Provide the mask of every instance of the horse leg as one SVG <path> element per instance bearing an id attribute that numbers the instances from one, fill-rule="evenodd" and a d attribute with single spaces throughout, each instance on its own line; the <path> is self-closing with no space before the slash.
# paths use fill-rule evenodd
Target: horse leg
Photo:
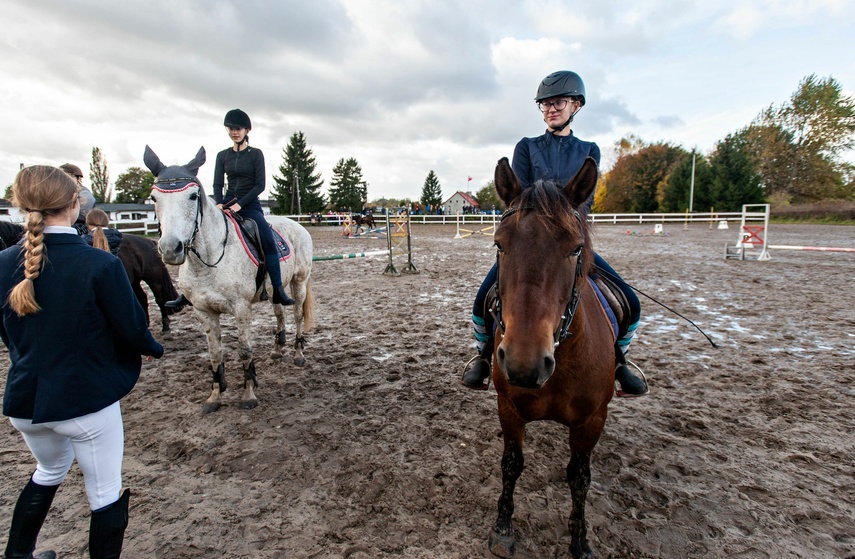
<path id="1" fill-rule="evenodd" d="M 148 303 L 147 296 L 138 279 L 136 282 L 132 283 L 132 289 L 138 301 L 142 307 L 144 311 L 147 325 L 150 325 L 150 319 L 148 307 Z"/>
<path id="2" fill-rule="evenodd" d="M 304 305 L 307 295 L 307 281 L 299 281 L 294 277 L 291 282 L 292 290 L 296 303 L 293 307 L 294 318 L 295 322 L 295 339 L 293 363 L 298 366 L 304 366 L 306 362 L 303 352 L 306 339 L 303 337 L 304 329 Z"/>
<path id="3" fill-rule="evenodd" d="M 587 534 L 585 510 L 586 498 L 591 483 L 590 460 L 591 454 L 589 450 L 579 451 L 574 450 L 567 467 L 567 480 L 570 487 L 572 503 L 572 508 L 569 526 L 571 537 L 570 552 L 573 559 L 592 559 L 594 555 L 587 541 Z"/>
<path id="4" fill-rule="evenodd" d="M 283 307 L 280 305 L 272 305 L 277 323 L 277 329 L 274 341 L 274 346 L 272 354 L 273 358 L 278 359 L 283 357 L 286 338 L 285 325 L 285 315 Z"/>
<path id="5" fill-rule="evenodd" d="M 200 311 L 197 307 L 195 311 L 199 319 L 207 338 L 209 354 L 213 372 L 212 391 L 203 408 L 203 413 L 207 414 L 215 411 L 219 409 L 221 402 L 221 393 L 225 391 L 227 387 L 225 376 L 223 354 L 221 342 L 221 326 L 218 314 Z"/>
<path id="6" fill-rule="evenodd" d="M 494 555 L 504 558 L 512 558 L 515 554 L 515 545 L 512 519 L 514 511 L 514 502 L 513 497 L 516 483 L 524 468 L 525 461 L 522 447 L 525 433 L 525 423 L 517 417 L 505 419 L 505 415 L 516 414 L 511 411 L 507 411 L 503 414 L 501 410 L 502 405 L 500 400 L 500 417 L 504 441 L 504 450 L 501 463 L 502 471 L 502 492 L 498 502 L 498 515 L 489 537 L 489 549 Z"/>
<path id="7" fill-rule="evenodd" d="M 258 386 L 257 376 L 252 354 L 251 335 L 252 318 L 251 309 L 247 304 L 247 308 L 237 312 L 236 321 L 238 332 L 238 352 L 243 366 L 244 374 L 244 391 L 239 405 L 240 409 L 247 410 L 256 408 L 258 405 L 258 400 L 254 393 L 254 388 Z"/>

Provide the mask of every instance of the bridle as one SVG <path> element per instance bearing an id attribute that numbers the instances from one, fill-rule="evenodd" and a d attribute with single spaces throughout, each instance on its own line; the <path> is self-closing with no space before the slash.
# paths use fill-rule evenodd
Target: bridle
<path id="1" fill-rule="evenodd" d="M 210 264 L 204 260 L 196 249 L 194 245 L 203 218 L 204 211 L 203 207 L 205 195 L 203 187 L 197 183 L 196 177 L 182 177 L 178 178 L 160 178 L 155 180 L 152 189 L 165 194 L 185 191 L 191 187 L 196 187 L 200 190 L 196 205 L 196 214 L 194 218 L 194 229 L 189 239 L 184 241 L 184 245 L 188 251 L 195 255 L 201 263 L 210 268 L 216 267 L 222 260 L 224 256 L 229 234 L 229 229 L 227 219 L 224 212 L 222 212 L 226 231 L 223 242 L 221 254 L 214 264 Z"/>
<path id="2" fill-rule="evenodd" d="M 576 258 L 576 265 L 571 297 L 553 334 L 554 348 L 562 341 L 571 335 L 569 331 L 580 299 L 579 279 L 582 275 L 582 254 L 584 247 L 584 228 L 581 215 L 574 209 L 573 214 L 580 223 L 583 237 L 581 243 L 571 255 Z M 501 299 L 499 287 L 499 274 L 500 270 L 499 257 L 500 250 L 497 250 L 496 261 L 496 293 L 495 304 L 490 311 L 504 336 L 506 328 L 502 318 L 501 309 Z M 507 218 L 523 209 L 533 209 L 529 206 L 511 206 L 501 215 L 500 224 Z"/>

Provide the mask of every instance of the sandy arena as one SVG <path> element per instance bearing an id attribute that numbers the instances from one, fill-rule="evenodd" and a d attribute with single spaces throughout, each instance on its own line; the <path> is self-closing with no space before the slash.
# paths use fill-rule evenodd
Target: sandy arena
<path id="1" fill-rule="evenodd" d="M 163 359 L 145 364 L 140 383 L 122 403 L 126 437 L 124 482 L 133 492 L 124 556 L 129 559 L 262 558 L 269 559 L 490 558 L 486 537 L 497 512 L 502 444 L 493 391 L 476 393 L 458 385 L 461 366 L 473 353 L 469 317 L 474 293 L 495 257 L 490 236 L 454 240 L 454 226 L 413 227 L 413 258 L 421 274 L 384 277 L 385 258 L 315 262 L 312 276 L 320 324 L 308 334 L 305 368 L 270 358 L 275 322 L 267 303 L 255 306 L 255 349 L 260 407 L 249 412 L 237 409 L 242 377 L 233 322 L 224 321 L 229 389 L 219 412 L 203 417 L 201 407 L 211 388 L 205 339 L 191 310 L 175 316 L 172 334 L 164 339 L 154 306 L 152 330 L 167 350 Z M 698 224 L 685 231 L 682 223 L 666 225 L 665 235 L 653 236 L 652 225 L 595 226 L 595 248 L 634 286 L 694 320 L 720 347 L 714 348 L 690 325 L 643 297 L 643 320 L 629 357 L 644 368 L 652 385 L 650 397 L 613 400 L 604 436 L 594 453 L 588 511 L 589 541 L 599 558 L 855 559 L 855 369 L 855 254 L 773 251 L 769 262 L 724 261 L 724 244 L 736 240 L 735 224 L 725 231 Z M 528 427 L 526 467 L 516 490 L 517 558 L 526 559 L 567 558 L 570 499 L 564 472 L 569 457 L 564 427 L 538 422 Z M 37 549 L 56 549 L 61 558 L 85 558 L 89 513 L 76 463 L 58 494 Z M 0 530 L 6 535 L 14 502 L 35 463 L 16 430 L 3 421 Z M 855 247 L 855 227 L 772 225 L 770 244 Z M 334 227 L 311 227 L 317 255 L 384 249 L 386 241 L 342 238 Z M 9 356 L 3 347 L 0 364 L 6 370 Z"/>

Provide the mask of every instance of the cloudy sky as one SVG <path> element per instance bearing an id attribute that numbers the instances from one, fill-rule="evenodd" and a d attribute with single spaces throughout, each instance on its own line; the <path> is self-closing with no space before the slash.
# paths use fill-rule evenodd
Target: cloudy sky
<path id="1" fill-rule="evenodd" d="M 221 122 L 226 111 L 239 106 L 252 117 L 251 143 L 265 152 L 269 177 L 275 173 L 290 135 L 300 129 L 305 135 L 327 186 L 338 159 L 356 157 L 369 184 L 369 197 L 418 198 L 428 171 L 436 171 L 446 198 L 458 190 L 476 190 L 490 179 L 497 159 L 509 156 L 520 137 L 540 135 L 545 129 L 533 99 L 539 81 L 554 70 L 571 69 L 584 77 L 589 100 L 573 124 L 574 134 L 600 144 L 608 167 L 610 146 L 629 133 L 648 141 L 667 141 L 707 153 L 727 134 L 747 125 L 766 105 L 785 103 L 806 75 L 834 76 L 849 96 L 855 94 L 855 2 L 848 0 L 670 0 L 575 2 L 568 0 L 145 0 L 0 0 L 0 188 L 11 183 L 20 165 L 75 163 L 87 172 L 93 145 L 104 151 L 112 180 L 131 166 L 141 166 L 146 143 L 168 164 L 188 162 L 203 145 L 210 161 L 199 172 L 204 185 L 211 185 L 215 153 L 231 145 Z"/>

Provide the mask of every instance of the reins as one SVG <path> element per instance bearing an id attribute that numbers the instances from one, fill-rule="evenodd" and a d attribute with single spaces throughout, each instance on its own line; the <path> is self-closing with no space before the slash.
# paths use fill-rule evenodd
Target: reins
<path id="1" fill-rule="evenodd" d="M 180 177 L 182 178 L 164 179 L 155 179 L 153 188 L 159 192 L 167 194 L 182 191 L 190 187 L 194 186 L 199 189 L 199 195 L 196 206 L 196 214 L 194 218 L 194 229 L 189 239 L 184 242 L 185 246 L 201 263 L 210 268 L 216 267 L 222 260 L 224 256 L 229 234 L 229 228 L 225 212 L 222 212 L 225 228 L 225 235 L 223 241 L 221 254 L 217 260 L 212 264 L 205 261 L 194 246 L 197 235 L 200 229 L 201 222 L 204 217 L 204 211 L 203 206 L 206 195 L 202 186 L 196 182 L 196 179 L 191 177 Z M 182 187 L 174 188 L 163 188 L 156 186 L 159 184 L 170 184 L 174 185 L 180 182 L 186 182 Z"/>

